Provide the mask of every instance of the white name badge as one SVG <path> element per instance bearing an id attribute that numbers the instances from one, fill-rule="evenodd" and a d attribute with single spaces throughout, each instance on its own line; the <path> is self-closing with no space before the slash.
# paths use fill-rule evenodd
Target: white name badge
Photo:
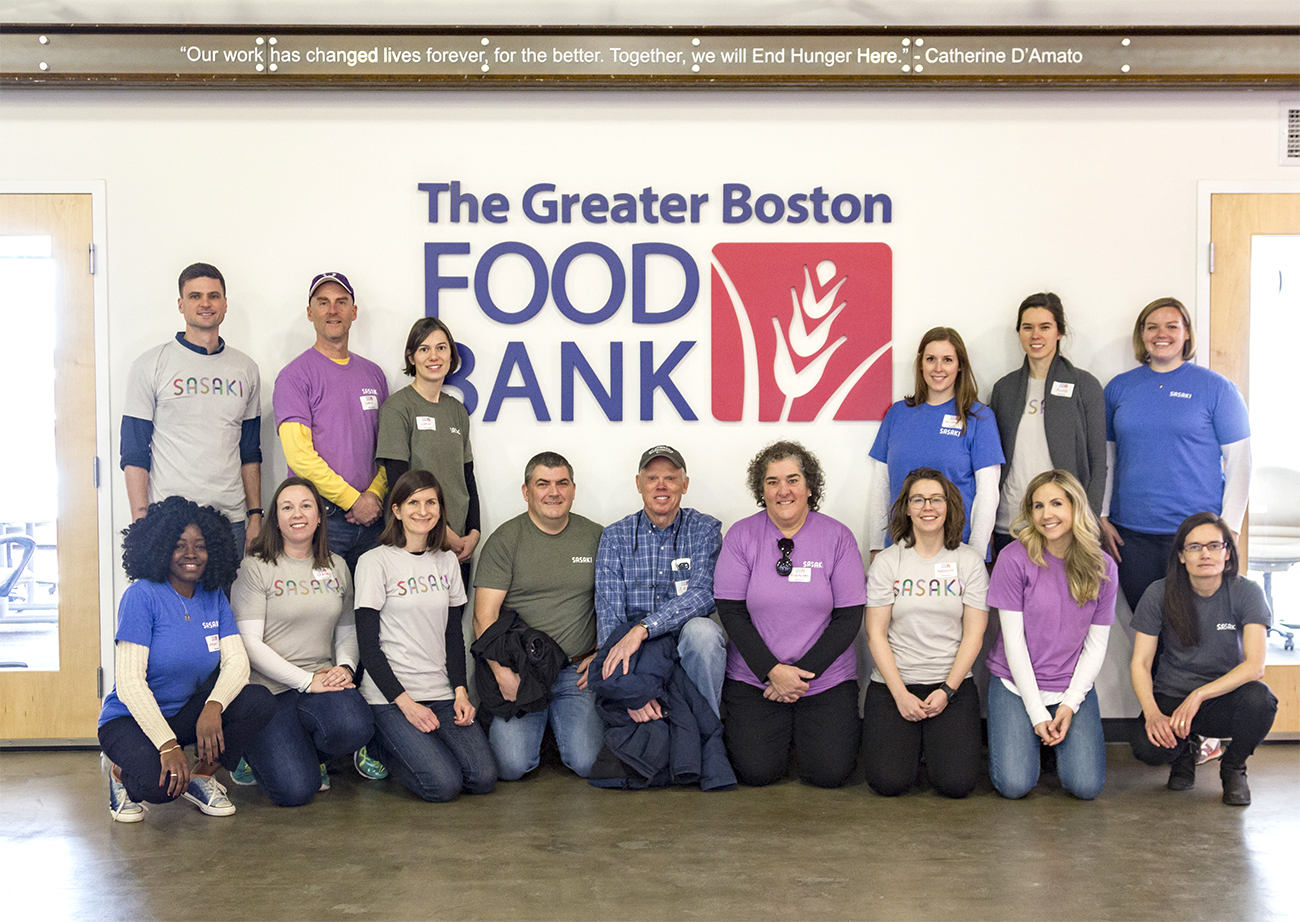
<path id="1" fill-rule="evenodd" d="M 377 395 L 360 395 L 360 402 L 363 410 L 379 410 L 379 400 Z"/>
<path id="2" fill-rule="evenodd" d="M 214 634 L 212 635 L 207 635 L 205 638 L 207 644 L 208 652 L 219 652 L 220 648 L 220 640 L 218 635 Z"/>
<path id="3" fill-rule="evenodd" d="M 807 583 L 811 581 L 811 576 L 812 568 L 808 567 L 796 567 L 792 569 L 788 579 L 791 582 L 800 582 Z"/>
<path id="4" fill-rule="evenodd" d="M 436 431 L 436 421 L 434 417 L 424 416 L 416 416 L 417 429 L 423 430 Z"/>
<path id="5" fill-rule="evenodd" d="M 313 578 L 319 581 L 328 581 L 333 578 L 332 569 L 327 567 L 325 568 L 313 568 L 312 573 Z"/>
<path id="6" fill-rule="evenodd" d="M 952 561 L 942 563 L 935 564 L 935 576 L 938 578 L 954 578 L 958 576 L 957 563 Z"/>
<path id="7" fill-rule="evenodd" d="M 942 428 L 948 429 L 953 428 L 960 428 L 961 422 L 959 415 L 947 414 L 943 416 Z"/>
<path id="8" fill-rule="evenodd" d="M 689 588 L 690 580 L 679 580 L 674 582 L 675 589 L 678 596 L 683 595 Z"/>
<path id="9" fill-rule="evenodd" d="M 1058 381 L 1053 383 L 1050 393 L 1054 396 L 1066 397 L 1067 398 L 1072 397 L 1075 384 L 1071 382 Z"/>

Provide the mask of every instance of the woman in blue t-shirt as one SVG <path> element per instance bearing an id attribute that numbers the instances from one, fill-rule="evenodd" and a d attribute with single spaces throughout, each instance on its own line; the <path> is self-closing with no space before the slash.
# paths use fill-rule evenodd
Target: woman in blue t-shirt
<path id="1" fill-rule="evenodd" d="M 976 399 L 978 389 L 962 339 L 955 329 L 937 326 L 924 334 L 915 356 L 915 392 L 892 405 L 883 420 L 869 455 L 873 460 L 870 544 L 873 555 L 886 545 L 886 529 L 890 509 L 910 471 L 923 467 L 936 469 L 955 484 L 969 513 L 961 538 L 985 556 L 997 513 L 999 478 L 1003 454 L 993 413 Z"/>
<path id="2" fill-rule="evenodd" d="M 223 588 L 233 581 L 239 562 L 227 519 L 213 509 L 176 496 L 151 505 L 146 515 L 124 531 L 123 566 L 131 583 L 119 605 L 115 652 L 116 685 L 104 701 L 97 731 L 103 752 L 110 763 L 110 812 L 117 822 L 137 822 L 144 818 L 141 802 L 166 803 L 183 796 L 208 815 L 223 816 L 236 812 L 223 787 L 213 776 L 219 764 L 233 771 L 250 741 L 273 716 L 275 705 L 268 688 L 247 685 L 250 665 Z M 199 763 L 191 767 L 183 746 L 195 744 Z"/>
<path id="3" fill-rule="evenodd" d="M 1245 806 L 1251 802 L 1244 763 L 1271 729 L 1278 701 L 1263 681 L 1267 631 L 1272 619 L 1261 587 L 1239 575 L 1239 558 L 1231 530 L 1221 517 L 1205 511 L 1188 517 L 1176 532 L 1165 579 L 1155 581 L 1142 596 L 1134 616 L 1135 635 L 1131 670 L 1132 683 L 1142 709 L 1142 718 L 1134 724 L 1131 742 L 1135 757 L 1150 765 L 1171 764 L 1167 788 L 1179 792 L 1193 788 L 1199 752 L 1196 735 L 1230 739 L 1223 753 L 1220 771 L 1225 805 Z M 1161 645 L 1155 679 L 1151 676 L 1159 640 Z"/>
<path id="4" fill-rule="evenodd" d="M 1211 511 L 1222 516 L 1235 536 L 1241 528 L 1249 493 L 1251 460 L 1249 414 L 1237 387 L 1222 375 L 1190 362 L 1196 352 L 1196 339 L 1186 307 L 1175 298 L 1160 298 L 1147 305 L 1139 314 L 1132 334 L 1133 353 L 1142 366 L 1114 377 L 1105 388 L 1106 437 L 1109 459 L 1109 478 L 1100 521 L 1105 546 L 1119 564 L 1119 581 L 1131 610 L 1135 608 L 1149 584 L 1165 575 L 1166 562 L 1174 548 L 1174 535 L 1185 518 L 1198 511 Z"/>

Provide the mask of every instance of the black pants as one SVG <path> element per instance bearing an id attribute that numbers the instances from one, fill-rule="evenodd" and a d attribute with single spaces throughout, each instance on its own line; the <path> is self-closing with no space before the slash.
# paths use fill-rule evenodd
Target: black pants
<path id="1" fill-rule="evenodd" d="M 724 740 L 729 757 L 738 779 L 746 785 L 763 786 L 779 781 L 788 770 L 790 749 L 793 742 L 800 779 L 820 787 L 837 787 L 845 783 L 855 768 L 860 739 L 860 722 L 857 712 L 858 684 L 855 679 L 843 682 L 819 693 L 806 695 L 791 705 L 764 699 L 762 689 L 734 679 L 726 679 L 723 686 Z"/>
<path id="2" fill-rule="evenodd" d="M 1131 611 L 1135 611 L 1144 592 L 1153 582 L 1166 576 L 1169 557 L 1174 546 L 1175 534 L 1151 534 L 1132 531 L 1121 526 L 1116 527 L 1124 544 L 1118 548 L 1122 560 L 1118 562 L 1118 573 L 1120 585 Z"/>
<path id="3" fill-rule="evenodd" d="M 1222 765 L 1228 767 L 1242 767 L 1270 730 L 1277 710 L 1277 699 L 1266 684 L 1256 681 L 1247 683 L 1227 694 L 1204 702 L 1193 719 L 1189 735 L 1232 739 L 1222 756 Z M 1146 735 L 1144 719 L 1139 715 L 1132 728 L 1131 745 L 1135 757 L 1148 765 L 1170 764 L 1183 754 L 1189 744 L 1188 739 L 1179 740 L 1175 747 L 1167 748 L 1153 744 Z M 1170 716 L 1185 699 L 1176 696 L 1156 695 L 1155 700 L 1162 713 Z"/>
<path id="4" fill-rule="evenodd" d="M 936 790 L 948 797 L 963 798 L 972 791 L 979 777 L 981 754 L 980 707 L 977 687 L 972 677 L 959 685 L 957 694 L 938 716 L 915 722 L 908 721 L 900 714 L 889 688 L 882 682 L 871 682 L 866 693 L 864 707 L 866 779 L 873 790 L 884 796 L 898 796 L 914 786 L 923 755 L 929 780 Z M 939 684 L 907 685 L 911 693 L 924 701 Z"/>
<path id="5" fill-rule="evenodd" d="M 165 786 L 160 786 L 161 762 L 159 751 L 132 716 L 122 716 L 109 721 L 99 728 L 98 734 L 103 752 L 118 768 L 131 800 L 166 804 L 174 799 Z M 270 721 L 276 710 L 274 696 L 265 686 L 247 684 L 222 715 L 222 734 L 225 748 L 220 758 L 221 764 L 231 771 L 235 768 L 249 743 Z M 196 722 L 220 674 L 217 668 L 178 712 L 167 720 L 181 746 L 196 743 Z"/>

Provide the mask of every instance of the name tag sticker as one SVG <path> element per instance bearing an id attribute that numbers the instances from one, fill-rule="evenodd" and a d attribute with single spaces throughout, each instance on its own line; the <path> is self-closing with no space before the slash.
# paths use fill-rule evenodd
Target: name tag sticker
<path id="1" fill-rule="evenodd" d="M 328 581 L 333 578 L 332 569 L 327 567 L 323 568 L 313 568 L 312 573 L 313 578 L 319 581 Z"/>
<path id="2" fill-rule="evenodd" d="M 205 638 L 207 644 L 208 652 L 219 652 L 220 648 L 220 640 L 218 634 L 213 634 L 211 635 L 207 635 Z"/>
<path id="3" fill-rule="evenodd" d="M 935 564 L 935 576 L 938 578 L 954 578 L 958 576 L 957 566 L 956 562 L 951 561 L 949 562 Z"/>
<path id="4" fill-rule="evenodd" d="M 949 414 L 945 414 L 942 423 L 942 428 L 949 429 L 956 429 L 961 427 L 961 421 L 959 415 Z"/>
<path id="5" fill-rule="evenodd" d="M 360 402 L 363 410 L 379 410 L 379 400 L 377 395 L 368 395 L 360 395 Z"/>
<path id="6" fill-rule="evenodd" d="M 436 431 L 436 421 L 434 417 L 424 416 L 416 416 L 417 429 L 423 430 Z"/>
<path id="7" fill-rule="evenodd" d="M 1058 381 L 1053 383 L 1051 390 L 1051 395 L 1069 398 L 1072 397 L 1075 384 L 1071 382 L 1066 382 Z"/>
<path id="8" fill-rule="evenodd" d="M 689 588 L 690 582 L 689 580 L 678 580 L 674 582 L 677 596 L 683 595 Z"/>
<path id="9" fill-rule="evenodd" d="M 792 569 L 788 579 L 791 582 L 800 582 L 807 583 L 811 581 L 811 576 L 812 568 L 808 567 L 796 567 Z"/>

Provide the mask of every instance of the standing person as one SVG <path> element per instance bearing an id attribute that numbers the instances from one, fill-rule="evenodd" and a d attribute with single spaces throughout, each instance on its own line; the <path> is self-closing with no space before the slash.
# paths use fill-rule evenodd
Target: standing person
<path id="1" fill-rule="evenodd" d="M 406 788 L 428 802 L 452 801 L 461 791 L 481 795 L 494 789 L 497 773 L 492 753 L 468 696 L 466 656 L 461 617 L 467 600 L 456 556 L 447 547 L 442 487 L 431 472 L 414 469 L 402 475 L 393 486 L 384 530 L 376 547 L 360 558 L 356 578 L 356 620 L 365 673 L 360 691 L 372 708 L 375 726 L 373 757 L 389 766 Z"/>
<path id="2" fill-rule="evenodd" d="M 602 530 L 599 524 L 570 511 L 577 491 L 571 464 L 561 455 L 547 451 L 533 456 L 525 467 L 522 491 L 528 511 L 500 525 L 486 541 L 475 579 L 474 625 L 477 649 L 491 642 L 515 620 L 549 637 L 560 649 L 561 666 L 541 707 L 513 717 L 497 717 L 490 722 L 489 739 L 503 780 L 516 780 L 539 765 L 542 739 L 549 722 L 564 764 L 581 777 L 587 778 L 602 746 L 604 729 L 587 682 L 587 669 L 597 650 L 594 591 L 595 559 Z M 521 674 L 496 659 L 484 657 L 477 661 L 480 698 L 487 671 L 504 701 L 513 703 L 521 686 Z"/>
<path id="3" fill-rule="evenodd" d="M 878 554 L 869 571 L 866 630 L 874 667 L 864 704 L 864 732 L 866 739 L 866 779 L 875 793 L 895 797 L 912 788 L 923 758 L 930 783 L 943 795 L 959 799 L 970 794 L 979 776 L 981 743 L 979 693 L 970 671 L 981 648 L 986 625 L 988 577 L 982 555 L 960 542 L 965 515 L 958 487 L 937 470 L 922 467 L 907 474 L 891 512 L 891 546 Z"/>
<path id="4" fill-rule="evenodd" d="M 916 352 L 914 393 L 892 405 L 881 424 L 869 455 L 872 459 L 872 518 L 870 544 L 873 555 L 887 544 L 888 514 L 911 470 L 925 466 L 943 473 L 957 488 L 969 515 L 960 537 L 982 556 L 987 552 L 997 510 L 999 477 L 1003 456 L 993 412 L 976 400 L 978 389 L 962 338 L 954 329 L 937 326 L 925 333 Z"/>
<path id="5" fill-rule="evenodd" d="M 659 444 L 642 453 L 635 481 L 644 508 L 606 527 L 601 537 L 596 560 L 596 598 L 597 642 L 601 648 L 624 622 L 634 624 L 605 657 L 601 677 L 608 679 L 620 666 L 626 675 L 631 658 L 647 639 L 672 635 L 684 670 L 718 715 L 726 660 L 725 639 L 719 626 L 708 617 L 714 609 L 714 571 L 721 544 L 720 520 L 680 504 L 689 487 L 685 460 L 674 447 Z M 630 716 L 639 723 L 663 717 L 659 702 L 653 700 Z"/>
<path id="6" fill-rule="evenodd" d="M 1110 477 L 1100 520 L 1105 547 L 1118 562 L 1120 584 L 1130 608 L 1135 610 L 1148 585 L 1165 575 L 1167 561 L 1175 547 L 1174 537 L 1184 519 L 1198 511 L 1211 511 L 1222 516 L 1236 538 L 1243 520 L 1249 493 L 1251 463 L 1249 414 L 1237 387 L 1224 376 L 1190 362 L 1197 348 L 1188 310 L 1175 298 L 1157 298 L 1141 310 L 1131 337 L 1135 355 L 1142 366 L 1114 377 L 1104 389 Z"/>
<path id="7" fill-rule="evenodd" d="M 1176 792 L 1193 788 L 1199 750 L 1193 737 L 1231 738 L 1223 753 L 1220 768 L 1224 804 L 1243 807 L 1251 803 L 1245 763 L 1270 730 L 1277 710 L 1277 699 L 1263 682 L 1267 630 L 1273 620 L 1260 586 L 1240 576 L 1236 543 L 1229 524 L 1213 513 L 1203 512 L 1188 517 L 1176 532 L 1165 578 L 1153 582 L 1142 596 L 1134 616 L 1135 639 L 1131 667 L 1132 684 L 1142 709 L 1142 719 L 1135 723 L 1131 743 L 1135 757 L 1150 765 L 1171 764 L 1167 787 Z M 1159 640 L 1162 644 L 1154 682 L 1151 674 Z"/>
<path id="8" fill-rule="evenodd" d="M 103 753 L 110 762 L 109 807 L 114 821 L 130 823 L 144 819 L 141 801 L 164 804 L 183 796 L 207 815 L 228 816 L 236 811 L 214 774 L 219 765 L 234 769 L 249 743 L 271 718 L 275 708 L 271 693 L 264 687 L 247 685 L 250 665 L 223 588 L 233 582 L 239 560 L 227 520 L 210 506 L 202 507 L 177 495 L 156 503 L 124 533 L 123 566 L 131 582 L 119 604 L 115 651 L 116 686 L 105 698 L 97 729 Z M 183 746 L 195 744 L 199 762 L 191 767 Z"/>
<path id="9" fill-rule="evenodd" d="M 352 579 L 342 558 L 329 552 L 320 496 L 310 481 L 293 476 L 278 486 L 270 506 L 271 516 L 239 572 L 230 603 L 251 663 L 250 681 L 269 689 L 275 695 L 276 715 L 248 747 L 244 763 L 231 776 L 237 784 L 258 783 L 273 802 L 281 806 L 302 806 L 331 785 L 325 762 L 332 756 L 353 752 L 364 746 L 374 733 L 371 712 L 353 684 L 359 658 L 353 610 Z"/>
<path id="10" fill-rule="evenodd" d="M 1100 793 L 1105 781 L 1105 741 L 1094 683 L 1104 661 L 1118 590 L 1116 563 L 1101 550 L 1099 527 L 1081 483 L 1068 471 L 1050 470 L 1035 476 L 1026 487 L 1019 514 L 1012 524 L 1018 540 L 1001 553 L 992 573 L 987 602 L 998 608 L 1002 631 L 988 660 L 991 676 L 988 695 L 989 766 L 992 783 L 1003 796 L 1014 799 L 1025 796 L 1036 784 L 1040 773 L 1040 745 L 1055 747 L 1060 783 L 1077 798 L 1091 801 Z"/>
<path id="11" fill-rule="evenodd" d="M 729 638 L 723 697 L 725 745 L 738 779 L 747 785 L 773 784 L 787 773 L 792 745 L 802 781 L 821 787 L 843 786 L 855 768 L 860 738 L 857 671 L 853 642 L 861 627 L 866 592 L 862 561 L 855 537 L 845 525 L 817 511 L 825 482 L 818 458 L 797 442 L 778 441 L 761 450 L 750 462 L 746 476 L 751 493 L 763 510 L 734 524 L 725 536 L 715 573 L 714 589 L 718 611 Z"/>
<path id="12" fill-rule="evenodd" d="M 1096 378 L 1071 363 L 1060 351 L 1060 343 L 1067 332 L 1065 313 L 1059 297 L 1053 293 L 1040 293 L 1028 296 L 1020 305 L 1016 327 L 1025 358 L 1020 368 L 998 380 L 987 403 L 996 419 L 1005 461 L 1001 471 L 1001 490 L 993 534 L 994 556 L 1015 540 L 1010 532 L 1013 519 L 1019 514 L 1027 484 L 1042 471 L 1057 469 L 1068 471 L 1082 484 L 1093 516 L 1100 515 L 1106 480 L 1106 430 L 1104 393 Z"/>
<path id="13" fill-rule="evenodd" d="M 388 398 L 381 407 L 376 454 L 390 485 L 408 470 L 427 470 L 434 473 L 445 492 L 448 505 L 445 512 L 448 545 L 460 561 L 463 581 L 468 586 L 472 556 L 480 540 L 480 510 L 470 439 L 470 420 L 464 405 L 452 394 L 442 392 L 445 379 L 459 369 L 461 361 L 454 337 L 446 324 L 434 316 L 418 319 L 410 329 L 404 353 L 405 374 L 415 380 Z"/>
<path id="14" fill-rule="evenodd" d="M 146 351 L 131 365 L 121 425 L 121 462 L 133 522 L 144 517 L 151 503 L 176 494 L 214 507 L 229 520 L 239 555 L 257 538 L 263 519 L 260 496 L 261 436 L 259 368 L 250 357 L 226 344 L 219 331 L 228 309 L 224 279 L 217 267 L 198 262 L 185 268 L 178 278 L 178 308 L 186 327 L 170 341 Z"/>
<path id="15" fill-rule="evenodd" d="M 349 351 L 350 327 L 358 315 L 354 289 L 344 274 L 330 271 L 316 276 L 310 285 L 307 315 L 316 330 L 316 343 L 288 364 L 277 377 L 273 397 L 276 425 L 291 474 L 310 480 L 324 499 L 330 552 L 340 555 L 353 573 L 359 556 L 374 545 L 381 529 L 386 481 L 375 455 L 379 409 L 388 396 L 387 380 L 379 366 Z"/>

